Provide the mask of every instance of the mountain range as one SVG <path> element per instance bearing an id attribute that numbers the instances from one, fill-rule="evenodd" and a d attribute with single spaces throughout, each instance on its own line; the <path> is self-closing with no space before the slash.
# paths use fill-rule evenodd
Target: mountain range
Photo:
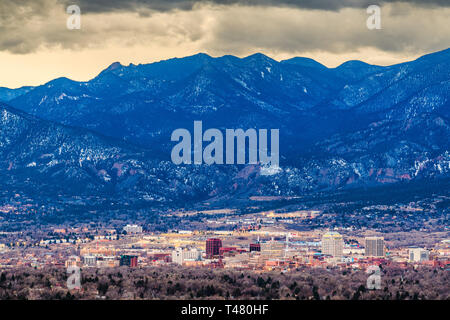
<path id="1" fill-rule="evenodd" d="M 387 67 L 370 65 L 360 61 L 349 61 L 336 68 L 329 68 L 309 58 L 295 58 L 279 62 L 259 53 L 242 59 L 230 55 L 217 58 L 202 54 L 148 64 L 124 66 L 115 62 L 89 82 L 79 82 L 64 78 L 55 79 L 41 86 L 15 89 L 0 88 L 0 176 L 9 188 L 41 190 L 48 193 L 89 194 L 106 194 L 128 197 L 132 194 L 145 199 L 163 201 L 177 200 L 190 201 L 213 198 L 259 195 L 298 195 L 302 193 L 374 186 L 420 180 L 424 182 L 449 177 L 450 173 L 450 89 L 450 48 L 412 61 Z M 192 129 L 194 120 L 202 120 L 204 128 L 280 129 L 280 170 L 269 174 L 258 165 L 238 166 L 175 165 L 170 162 L 170 151 L 174 144 L 170 139 L 171 132 L 178 128 Z"/>

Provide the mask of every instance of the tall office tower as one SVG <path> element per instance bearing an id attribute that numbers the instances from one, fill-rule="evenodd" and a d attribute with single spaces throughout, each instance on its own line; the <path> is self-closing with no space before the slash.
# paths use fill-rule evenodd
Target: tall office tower
<path id="1" fill-rule="evenodd" d="M 325 254 L 330 255 L 334 257 L 341 257 L 343 254 L 343 236 L 336 232 L 329 232 L 322 236 L 322 253 Z"/>
<path id="2" fill-rule="evenodd" d="M 206 244 L 206 253 L 207 257 L 211 257 L 219 255 L 219 251 L 222 246 L 222 242 L 220 239 L 210 238 L 212 239 L 207 239 Z"/>
<path id="3" fill-rule="evenodd" d="M 365 255 L 371 257 L 384 257 L 385 255 L 384 238 L 382 237 L 366 237 L 365 240 Z"/>

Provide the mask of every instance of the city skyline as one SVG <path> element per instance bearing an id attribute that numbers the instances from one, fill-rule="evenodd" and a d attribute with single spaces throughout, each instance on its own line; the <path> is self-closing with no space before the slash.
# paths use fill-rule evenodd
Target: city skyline
<path id="1" fill-rule="evenodd" d="M 145 312 L 162 311 L 169 319 L 206 315 L 268 318 L 281 317 L 282 311 L 296 312 L 314 300 L 369 300 L 449 300 L 450 240 L 449 218 L 450 184 L 450 0 L 385 0 L 251 0 L 1 0 L 0 5 L 0 205 L 0 300 L 145 300 Z M 129 314 L 133 310 L 110 304 Z M 336 307 L 326 309 L 336 316 Z M 317 312 L 317 303 L 309 305 Z"/>

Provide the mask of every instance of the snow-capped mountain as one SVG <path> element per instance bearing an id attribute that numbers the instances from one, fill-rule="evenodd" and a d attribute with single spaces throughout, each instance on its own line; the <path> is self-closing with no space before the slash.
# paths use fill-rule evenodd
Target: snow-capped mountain
<path id="1" fill-rule="evenodd" d="M 67 126 L 36 118 L 1 103 L 0 110 L 0 178 L 4 188 L 20 191 L 28 190 L 32 193 L 53 197 L 64 195 L 99 195 L 129 197 L 151 201 L 172 201 L 184 198 L 196 199 L 215 190 L 217 184 L 212 180 L 212 176 L 219 181 L 230 175 L 234 168 L 225 167 L 220 170 L 208 167 L 200 168 L 193 167 L 179 168 L 167 161 L 161 161 L 158 157 L 144 149 L 136 147 L 84 129 Z"/>
<path id="2" fill-rule="evenodd" d="M 131 173 L 141 170 L 143 182 L 153 176 L 161 189 L 195 197 L 204 197 L 241 190 L 263 194 L 298 194 L 308 190 L 327 190 L 424 179 L 448 178 L 450 170 L 449 140 L 450 90 L 450 48 L 406 63 L 386 67 L 370 65 L 360 61 L 349 61 L 332 70 L 311 59 L 297 58 L 279 62 L 261 54 L 240 58 L 229 56 L 214 58 L 204 54 L 143 65 L 123 65 L 114 63 L 89 82 L 77 82 L 64 78 L 56 79 L 44 85 L 21 91 L 8 91 L 8 104 L 19 110 L 2 109 L 2 132 L 0 148 L 4 168 L 21 168 L 30 175 L 40 170 L 48 174 L 49 161 L 63 169 L 59 175 L 72 175 L 87 185 L 112 185 L 112 170 L 120 158 Z M 177 128 L 191 129 L 194 120 L 202 120 L 205 127 L 224 128 L 280 128 L 281 170 L 270 176 L 262 176 L 258 166 L 222 168 L 218 166 L 176 167 L 169 162 L 171 146 L 170 133 Z M 125 182 L 122 188 L 149 192 L 143 184 Z M 40 131 L 34 132 L 28 126 L 36 121 L 45 123 L 47 136 Z M 62 159 L 57 158 L 62 142 L 70 145 Z M 92 174 L 80 167 L 80 162 L 94 163 Z M 116 181 L 112 190 L 130 177 L 126 175 Z M 191 182 L 183 182 L 182 173 Z M 101 150 L 95 149 L 101 139 Z"/>

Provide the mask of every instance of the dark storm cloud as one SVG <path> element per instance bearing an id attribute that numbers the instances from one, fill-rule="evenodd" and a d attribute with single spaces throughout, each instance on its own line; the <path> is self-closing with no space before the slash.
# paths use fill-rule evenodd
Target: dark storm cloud
<path id="1" fill-rule="evenodd" d="M 118 46 L 131 46 L 137 43 L 148 44 L 158 44 L 163 48 L 169 43 L 175 42 L 184 45 L 193 45 L 200 50 L 224 54 L 244 54 L 249 51 L 280 52 L 287 55 L 307 51 L 311 52 L 318 51 L 334 53 L 353 52 L 358 49 L 370 47 L 385 52 L 409 52 L 414 53 L 435 51 L 448 47 L 450 40 L 450 26 L 448 19 L 450 0 L 434 0 L 421 2 L 417 0 L 406 1 L 394 0 L 239 0 L 214 0 L 208 1 L 186 0 L 40 0 L 0 0 L 0 51 L 22 54 L 39 51 L 43 47 L 75 50 L 87 48 L 96 48 L 113 43 Z M 366 28 L 366 7 L 377 2 L 381 5 L 388 4 L 382 7 L 382 30 L 371 31 Z M 71 4 L 80 4 L 83 22 L 81 30 L 68 31 L 66 27 L 66 7 Z M 217 4 L 225 7 L 203 7 L 198 4 Z"/>
<path id="2" fill-rule="evenodd" d="M 310 9 L 336 11 L 341 9 L 350 8 L 366 8 L 370 5 L 376 4 L 380 5 L 390 3 L 408 3 L 416 6 L 425 7 L 435 6 L 446 7 L 450 7 L 450 0 L 73 0 L 59 0 L 65 4 L 78 4 L 85 13 L 96 13 L 116 11 L 127 11 L 138 10 L 144 8 L 156 11 L 164 12 L 176 9 L 181 10 L 191 10 L 197 5 L 205 4 L 226 5 L 259 6 L 290 7 L 305 9 Z"/>
<path id="3" fill-rule="evenodd" d="M 371 48 L 385 52 L 418 54 L 446 49 L 450 43 L 450 26 L 448 22 L 448 10 L 403 10 L 402 14 L 392 15 L 394 9 L 386 7 L 385 16 L 382 20 L 382 29 L 374 31 L 366 27 L 367 13 L 362 10 L 344 10 L 340 12 L 334 12 L 302 11 L 278 9 L 260 10 L 237 8 L 230 13 L 217 16 L 214 31 L 214 36 L 210 37 L 206 47 L 215 49 L 214 53 L 223 54 L 230 52 L 245 54 L 251 45 L 256 51 L 269 52 L 282 52 L 287 53 L 320 51 L 337 54 L 341 54 L 357 51 L 364 48 Z"/>

